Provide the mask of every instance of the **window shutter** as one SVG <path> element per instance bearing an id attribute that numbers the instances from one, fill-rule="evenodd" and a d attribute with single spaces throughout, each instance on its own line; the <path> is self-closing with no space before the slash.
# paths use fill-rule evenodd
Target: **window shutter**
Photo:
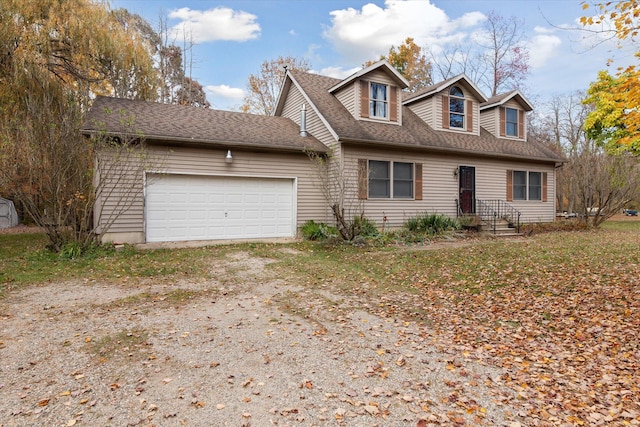
<path id="1" fill-rule="evenodd" d="M 391 86 L 390 89 L 390 98 L 389 102 L 390 114 L 390 121 L 397 122 L 398 120 L 398 112 L 397 87 L 395 86 Z"/>
<path id="2" fill-rule="evenodd" d="M 415 165 L 414 194 L 414 200 L 423 200 L 423 167 L 422 163 L 416 163 Z"/>
<path id="3" fill-rule="evenodd" d="M 506 173 L 506 200 L 509 202 L 513 201 L 513 170 L 507 170 Z"/>
<path id="4" fill-rule="evenodd" d="M 368 197 L 368 161 L 365 159 L 358 159 L 358 198 L 365 201 Z"/>
<path id="5" fill-rule="evenodd" d="M 443 95 L 442 98 L 442 127 L 445 129 L 449 129 L 450 125 L 450 117 L 449 102 L 449 98 L 447 95 Z"/>
<path id="6" fill-rule="evenodd" d="M 506 134 L 506 115 L 505 108 L 503 107 L 499 107 L 499 111 L 500 131 L 500 136 L 504 137 Z"/>
<path id="7" fill-rule="evenodd" d="M 519 110 L 518 125 L 518 137 L 524 140 L 525 136 L 525 131 L 524 133 L 525 125 L 525 114 L 523 110 Z"/>
<path id="8" fill-rule="evenodd" d="M 473 129 L 473 101 L 471 100 L 467 100 L 466 103 L 466 108 L 465 115 L 467 123 L 467 131 L 472 133 Z"/>
<path id="9" fill-rule="evenodd" d="M 547 190 L 548 192 L 547 179 L 547 172 L 543 172 L 542 175 L 542 202 L 546 202 L 548 201 Z"/>
<path id="10" fill-rule="evenodd" d="M 369 118 L 369 83 L 365 80 L 360 80 L 360 113 L 361 117 L 365 118 Z"/>

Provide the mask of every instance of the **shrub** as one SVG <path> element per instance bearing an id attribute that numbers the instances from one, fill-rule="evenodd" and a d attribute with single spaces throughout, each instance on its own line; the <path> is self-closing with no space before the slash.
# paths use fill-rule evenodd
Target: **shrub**
<path id="1" fill-rule="evenodd" d="M 337 230 L 333 227 L 329 226 L 324 223 L 317 223 L 312 220 L 307 220 L 301 228 L 301 232 L 304 239 L 314 241 L 326 240 L 329 238 L 337 235 Z"/>
<path id="2" fill-rule="evenodd" d="M 442 234 L 443 232 L 457 230 L 461 228 L 461 225 L 459 221 L 442 214 L 430 214 L 426 213 L 409 219 L 404 223 L 404 228 L 409 231 L 415 233 L 423 233 L 435 235 L 436 234 Z"/>
<path id="3" fill-rule="evenodd" d="M 365 238 L 377 237 L 380 234 L 375 223 L 367 218 L 363 216 L 362 217 L 356 216 L 354 219 L 354 223 L 356 230 L 360 229 L 359 230 L 358 236 Z"/>

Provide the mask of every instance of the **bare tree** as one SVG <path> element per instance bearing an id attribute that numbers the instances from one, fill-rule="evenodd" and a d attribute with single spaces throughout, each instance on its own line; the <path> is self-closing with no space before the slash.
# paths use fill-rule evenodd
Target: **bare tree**
<path id="1" fill-rule="evenodd" d="M 262 62 L 260 73 L 250 75 L 247 86 L 249 90 L 240 109 L 244 112 L 265 115 L 271 115 L 275 110 L 277 98 L 284 80 L 286 69 L 305 71 L 309 70 L 310 66 L 307 60 L 293 57 L 283 57 L 281 56 L 276 59 Z"/>
<path id="2" fill-rule="evenodd" d="M 558 207 L 572 213 L 578 213 L 583 220 L 597 226 L 639 197 L 640 175 L 639 159 L 626 155 L 608 154 L 600 148 L 587 135 L 584 129 L 584 123 L 593 106 L 583 102 L 585 94 L 581 92 L 575 92 L 556 96 L 544 106 L 537 116 L 532 116 L 529 128 L 529 137 L 531 142 L 549 144 L 566 156 L 567 162 L 557 171 L 556 194 Z"/>
<path id="3" fill-rule="evenodd" d="M 463 48 L 461 44 L 456 44 L 441 52 L 430 51 L 430 62 L 443 80 L 464 72 L 475 82 L 493 96 L 508 90 L 519 88 L 524 84 L 529 72 L 529 53 L 523 43 L 524 37 L 524 22 L 514 17 L 506 18 L 494 12 L 490 12 L 481 31 L 474 34 L 467 45 Z"/>
<path id="4" fill-rule="evenodd" d="M 315 176 L 314 183 L 321 192 L 323 197 L 334 217 L 339 234 L 343 240 L 351 241 L 361 234 L 364 217 L 364 212 L 362 203 L 357 197 L 355 178 L 350 176 L 336 157 L 331 153 L 324 155 L 313 152 L 307 152 L 312 163 Z"/>
<path id="5" fill-rule="evenodd" d="M 597 226 L 622 210 L 631 201 L 638 200 L 640 188 L 640 159 L 631 155 L 610 155 L 602 151 L 585 151 L 572 159 L 570 166 L 573 175 L 576 180 L 575 188 L 579 211 L 583 220 Z"/>
<path id="6" fill-rule="evenodd" d="M 140 203 L 143 191 L 142 185 L 144 181 L 147 185 L 152 183 L 152 177 L 162 173 L 165 163 L 165 157 L 149 151 L 145 143 L 145 138 L 143 134 L 135 130 L 135 116 L 122 111 L 108 113 L 118 115 L 117 120 L 121 126 L 118 132 L 105 132 L 103 123 L 93 123 L 91 127 L 100 129 L 90 135 L 89 142 L 94 154 L 93 185 L 90 198 L 93 217 L 92 227 L 87 232 L 92 237 L 106 234 L 117 220 L 129 211 L 136 203 Z M 146 171 L 155 172 L 143 181 L 142 177 Z"/>

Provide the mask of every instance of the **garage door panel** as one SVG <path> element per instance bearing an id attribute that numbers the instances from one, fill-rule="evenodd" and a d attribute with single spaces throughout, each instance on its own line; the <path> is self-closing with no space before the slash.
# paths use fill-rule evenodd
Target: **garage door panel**
<path id="1" fill-rule="evenodd" d="M 174 175 L 154 176 L 147 187 L 146 198 L 146 225 L 147 241 L 169 241 L 277 237 L 289 237 L 295 234 L 294 208 L 295 208 L 293 179 L 189 176 Z"/>

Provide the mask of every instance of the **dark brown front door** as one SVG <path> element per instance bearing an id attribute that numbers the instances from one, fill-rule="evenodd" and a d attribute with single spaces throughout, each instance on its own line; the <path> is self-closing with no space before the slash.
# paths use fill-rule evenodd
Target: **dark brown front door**
<path id="1" fill-rule="evenodd" d="M 471 214 L 475 213 L 475 167 L 465 166 L 459 166 L 459 182 L 460 204 L 460 209 L 463 214 Z"/>

